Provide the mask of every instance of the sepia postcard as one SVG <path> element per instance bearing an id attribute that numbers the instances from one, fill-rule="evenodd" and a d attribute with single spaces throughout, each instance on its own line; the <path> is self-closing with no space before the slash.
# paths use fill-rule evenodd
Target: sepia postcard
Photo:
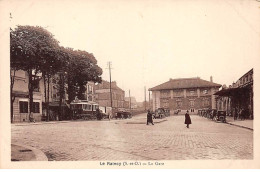
<path id="1" fill-rule="evenodd" d="M 260 25 L 260 0 L 200 0 L 196 1 L 188 0 L 153 0 L 149 1 L 139 0 L 128 1 L 124 0 L 97 1 L 85 0 L 47 1 L 35 0 L 2 0 L 0 4 L 0 61 L 1 66 L 0 79 L 0 108 L 1 112 L 0 123 L 0 169 L 7 169 L 169 169 L 259 169 L 260 151 L 259 134 L 259 99 Z"/>

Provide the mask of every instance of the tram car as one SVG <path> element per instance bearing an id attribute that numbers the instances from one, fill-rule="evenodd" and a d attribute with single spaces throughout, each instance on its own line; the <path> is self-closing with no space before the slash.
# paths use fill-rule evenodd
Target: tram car
<path id="1" fill-rule="evenodd" d="M 96 119 L 96 112 L 98 108 L 99 110 L 99 105 L 96 103 L 91 101 L 79 100 L 74 100 L 74 101 L 70 103 L 70 108 L 72 112 L 72 115 L 73 119 L 82 119 L 86 120 L 91 119 L 89 120 Z"/>

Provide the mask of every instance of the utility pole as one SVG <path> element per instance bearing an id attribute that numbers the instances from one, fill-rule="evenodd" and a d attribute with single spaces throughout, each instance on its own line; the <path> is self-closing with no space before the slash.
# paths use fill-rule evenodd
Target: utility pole
<path id="1" fill-rule="evenodd" d="M 131 98 L 130 89 L 129 91 L 129 103 L 130 113 L 131 111 Z"/>
<path id="2" fill-rule="evenodd" d="M 113 104 L 112 105 L 113 101 L 112 103 L 112 95 L 111 82 L 111 61 L 109 61 L 108 64 L 109 73 L 110 79 L 110 99 L 111 103 L 110 101 L 111 105 L 111 109 Z"/>
<path id="3" fill-rule="evenodd" d="M 151 108 L 150 103 L 150 90 L 149 93 L 149 110 Z"/>
<path id="4" fill-rule="evenodd" d="M 144 101 L 145 107 L 145 111 L 146 109 L 146 85 L 144 88 L 144 93 L 145 103 Z"/>

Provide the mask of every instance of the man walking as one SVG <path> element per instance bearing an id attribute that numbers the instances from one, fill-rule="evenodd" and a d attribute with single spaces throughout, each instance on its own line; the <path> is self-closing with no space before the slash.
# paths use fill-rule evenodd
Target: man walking
<path id="1" fill-rule="evenodd" d="M 187 126 L 185 127 L 189 128 L 189 124 L 191 124 L 191 119 L 189 113 L 188 109 L 185 115 L 185 124 L 187 124 Z"/>
<path id="2" fill-rule="evenodd" d="M 151 114 L 150 110 L 148 110 L 147 117 L 147 126 L 149 123 L 153 123 L 151 124 L 154 125 L 152 117 L 152 112 Z"/>

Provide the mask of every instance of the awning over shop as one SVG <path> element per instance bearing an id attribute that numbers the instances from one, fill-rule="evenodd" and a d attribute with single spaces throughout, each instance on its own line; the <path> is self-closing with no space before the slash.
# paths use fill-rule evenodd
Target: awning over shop
<path id="1" fill-rule="evenodd" d="M 229 88 L 227 89 L 223 89 L 215 93 L 214 95 L 223 96 L 235 96 L 237 94 L 242 93 L 240 92 L 245 90 L 245 88 Z"/>
<path id="2" fill-rule="evenodd" d="M 49 105 L 51 107 L 59 107 L 59 102 L 50 102 Z M 61 104 L 62 107 L 66 107 L 66 104 L 64 103 Z"/>

